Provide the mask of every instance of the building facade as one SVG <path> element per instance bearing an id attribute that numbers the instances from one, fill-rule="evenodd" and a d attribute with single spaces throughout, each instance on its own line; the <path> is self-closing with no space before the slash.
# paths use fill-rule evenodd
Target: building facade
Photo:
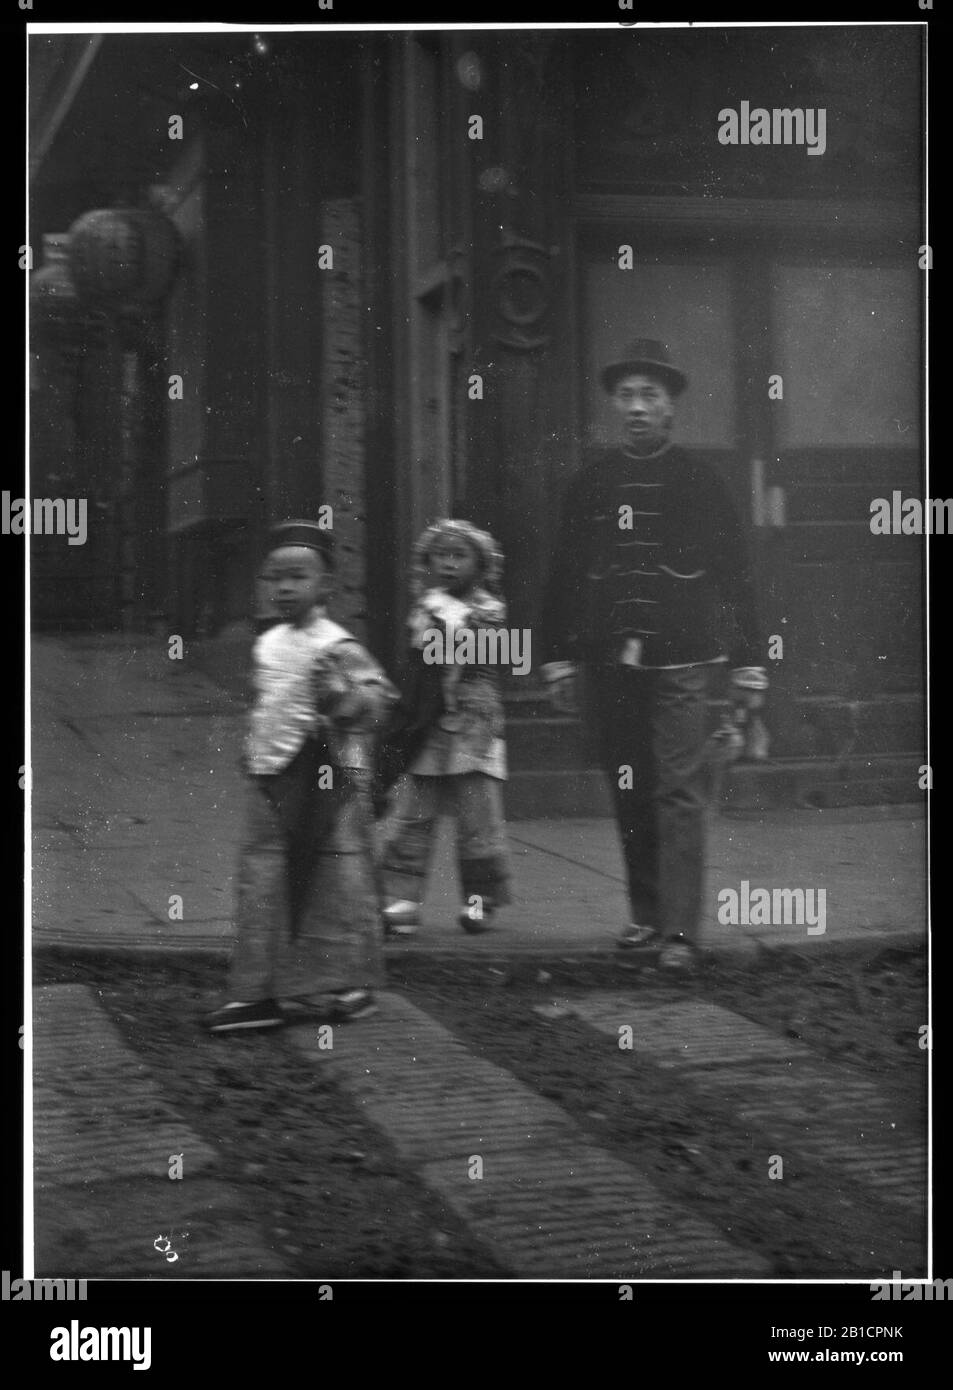
<path id="1" fill-rule="evenodd" d="M 263 534 L 271 521 L 331 506 L 342 575 L 338 609 L 389 663 L 398 657 L 410 545 L 429 518 L 455 512 L 490 528 L 504 543 L 512 624 L 533 628 L 564 483 L 612 427 L 597 372 L 631 336 L 663 338 L 692 381 L 677 418 L 678 438 L 717 463 L 749 522 L 766 635 L 783 639 L 771 666 L 773 752 L 782 757 L 911 754 L 922 746 L 923 540 L 870 533 L 871 499 L 923 494 L 922 30 L 900 28 L 336 33 L 31 38 L 31 246 L 49 248 L 35 272 L 32 490 L 83 488 L 99 525 L 86 548 L 37 556 L 35 621 L 149 629 L 214 637 L 260 612 L 254 581 Z M 161 299 L 104 309 L 70 289 L 70 229 L 90 209 L 149 209 L 176 225 L 180 252 Z M 722 143 L 720 112 L 824 111 L 824 145 Z"/>

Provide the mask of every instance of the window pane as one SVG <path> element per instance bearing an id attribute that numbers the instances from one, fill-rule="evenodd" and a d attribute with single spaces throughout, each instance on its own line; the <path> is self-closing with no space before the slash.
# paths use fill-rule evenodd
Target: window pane
<path id="1" fill-rule="evenodd" d="M 912 446 L 918 443 L 919 283 L 917 269 L 781 265 L 773 272 L 773 321 L 778 364 L 771 364 L 770 371 L 783 374 L 783 400 L 776 403 L 780 446 L 892 445 Z"/>

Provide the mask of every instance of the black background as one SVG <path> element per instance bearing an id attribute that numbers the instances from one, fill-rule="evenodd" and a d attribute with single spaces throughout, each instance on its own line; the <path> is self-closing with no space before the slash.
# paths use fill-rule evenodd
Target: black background
<path id="1" fill-rule="evenodd" d="M 904 1366 L 864 1364 L 861 1375 L 930 1374 L 947 1308 L 932 1302 L 872 1301 L 868 1284 L 633 1284 L 633 1302 L 623 1303 L 616 1283 L 493 1283 L 334 1282 L 332 1300 L 322 1302 L 316 1282 L 96 1282 L 90 1282 L 87 1303 L 3 1303 L 1 1311 L 7 1362 L 21 1360 L 27 1377 L 132 1374 L 130 1364 L 72 1363 L 68 1369 L 49 1361 L 50 1329 L 75 1317 L 84 1325 L 151 1326 L 153 1375 L 193 1378 L 210 1372 L 218 1382 L 234 1371 L 246 1383 L 260 1365 L 322 1377 L 366 1379 L 371 1345 L 384 1359 L 384 1375 L 458 1377 L 461 1353 L 467 1370 L 512 1376 L 525 1356 L 537 1380 L 545 1376 L 554 1350 L 558 1376 L 601 1380 L 616 1373 L 680 1376 L 696 1368 L 728 1381 L 741 1369 L 771 1375 L 768 1350 L 818 1348 L 820 1343 L 772 1340 L 770 1326 L 901 1326 L 903 1338 L 882 1341 L 837 1339 L 837 1350 L 903 1349 Z M 942 111 L 948 5 L 936 0 L 937 12 L 919 9 L 917 0 L 872 0 L 861 7 L 821 0 L 753 4 L 750 0 L 637 1 L 634 11 L 621 11 L 616 0 L 534 2 L 530 0 L 337 0 L 329 12 L 314 3 L 203 4 L 148 0 L 116 4 L 34 0 L 33 11 L 19 11 L 16 0 L 0 0 L 5 149 L 3 322 L 8 343 L 1 488 L 26 496 L 24 440 L 24 273 L 18 267 L 18 247 L 25 241 L 24 190 L 26 185 L 25 30 L 26 22 L 228 22 L 244 24 L 410 24 L 731 22 L 829 24 L 846 21 L 924 23 L 929 25 L 931 168 L 945 152 Z M 1 1267 L 17 1278 L 22 1271 L 22 1063 L 17 1031 L 23 1018 L 23 795 L 17 781 L 24 754 L 24 537 L 0 536 L 6 639 L 3 787 L 9 818 L 2 845 L 5 900 L 2 1045 L 5 1125 Z M 949 843 L 949 728 L 945 681 L 945 604 L 953 537 L 930 538 L 931 743 L 932 985 L 934 1015 L 933 1152 L 934 1276 L 953 1275 L 949 1241 L 948 1148 L 944 1113 L 948 1079 L 943 1003 L 950 978 L 944 869 Z M 487 1305 L 549 1306 L 620 1305 L 616 1324 L 625 1340 L 592 1340 L 577 1320 L 525 1317 L 504 1327 L 486 1321 Z M 944 278 L 943 242 L 934 229 L 930 319 L 931 400 L 945 396 L 938 350 L 948 331 L 937 286 Z M 442 1338 L 426 1304 L 459 1304 L 470 1311 L 463 1340 Z M 931 495 L 951 492 L 946 459 L 931 453 Z M 376 1319 L 391 1308 L 400 1320 L 396 1337 L 379 1338 Z M 338 1317 L 345 1307 L 365 1314 L 360 1321 Z M 936 180 L 928 178 L 934 223 Z"/>

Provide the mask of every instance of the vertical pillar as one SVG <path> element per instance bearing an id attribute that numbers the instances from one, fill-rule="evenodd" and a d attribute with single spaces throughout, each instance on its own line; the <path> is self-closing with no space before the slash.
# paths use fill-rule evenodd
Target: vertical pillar
<path id="1" fill-rule="evenodd" d="M 324 484 L 323 501 L 332 505 L 336 572 L 335 616 L 363 639 L 366 635 L 366 551 L 367 533 L 365 467 L 365 358 L 363 340 L 361 231 L 356 200 L 348 198 L 327 199 L 322 207 L 321 243 L 331 248 L 334 266 L 323 272 L 323 329 L 321 363 L 323 409 L 322 452 Z"/>
<path id="2" fill-rule="evenodd" d="M 402 657 L 401 629 L 402 607 L 400 586 L 405 539 L 400 508 L 405 504 L 406 490 L 397 485 L 397 442 L 395 384 L 395 303 L 399 303 L 401 267 L 393 253 L 391 222 L 398 189 L 392 108 L 398 65 L 399 35 L 375 43 L 373 59 L 362 66 L 362 102 L 361 199 L 364 227 L 363 279 L 366 322 L 365 431 L 367 640 L 371 649 L 394 670 Z"/>
<path id="3" fill-rule="evenodd" d="M 506 555 L 506 585 L 513 625 L 530 626 L 538 610 L 551 540 L 551 488 L 555 451 L 570 444 L 571 420 L 566 378 L 571 360 L 566 302 L 569 168 L 567 49 L 557 36 L 536 33 L 489 40 L 481 46 L 487 86 L 474 106 L 484 117 L 484 140 L 473 144 L 474 253 L 472 293 L 477 371 L 484 375 L 484 401 L 469 405 L 471 463 L 468 472 L 468 507 L 473 519 L 488 525 L 499 535 Z"/>
<path id="4" fill-rule="evenodd" d="M 164 604 L 160 586 L 165 567 L 165 448 L 165 404 L 168 397 L 167 376 L 165 372 L 164 326 L 160 318 L 145 325 L 139 339 L 138 355 L 137 431 L 133 496 L 137 563 L 137 626 L 152 626 Z"/>

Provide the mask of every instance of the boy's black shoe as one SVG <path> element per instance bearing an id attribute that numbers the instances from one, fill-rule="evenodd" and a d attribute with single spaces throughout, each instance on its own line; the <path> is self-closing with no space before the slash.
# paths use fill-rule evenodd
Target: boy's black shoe
<path id="1" fill-rule="evenodd" d="M 293 997 L 281 1000 L 280 1007 L 284 1019 L 288 1024 L 303 1023 L 321 1023 L 332 1022 L 332 1006 L 327 997 L 320 999 L 305 997 Z"/>
<path id="2" fill-rule="evenodd" d="M 250 1003 L 229 1003 L 206 1015 L 203 1021 L 204 1026 L 208 1031 L 218 1033 L 222 1032 L 268 1028 L 282 1026 L 285 1020 L 279 1007 L 272 999 Z"/>

